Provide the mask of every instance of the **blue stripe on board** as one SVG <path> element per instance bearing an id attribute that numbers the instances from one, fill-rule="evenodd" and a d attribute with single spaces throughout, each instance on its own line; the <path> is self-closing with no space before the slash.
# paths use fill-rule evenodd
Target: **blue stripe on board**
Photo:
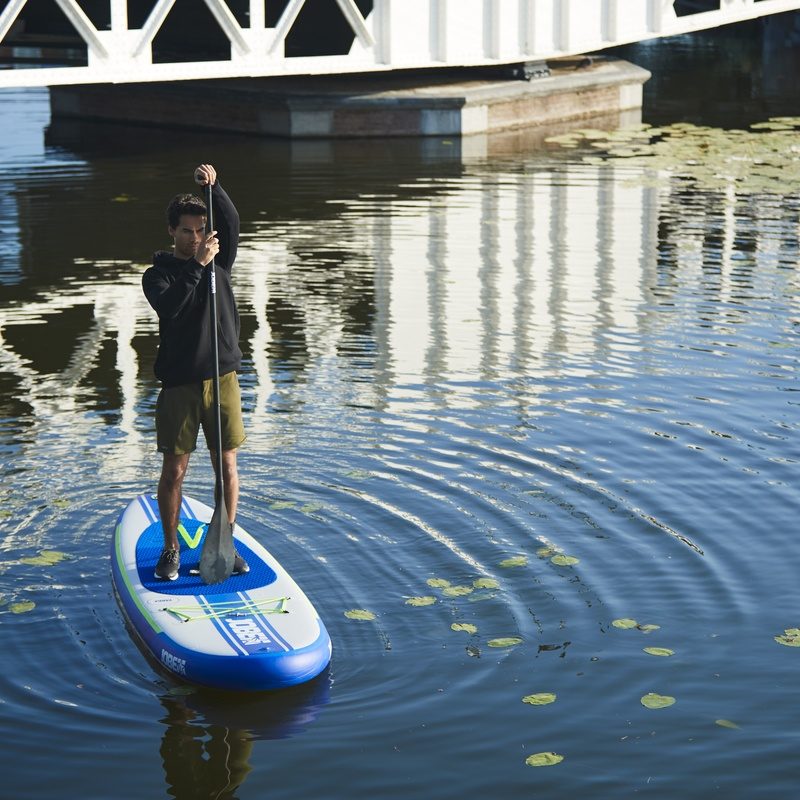
<path id="1" fill-rule="evenodd" d="M 155 513 L 151 504 L 151 498 L 146 495 L 139 495 L 138 499 L 147 517 L 150 519 L 151 523 L 154 523 L 158 521 L 159 517 L 158 513 Z"/>
<path id="2" fill-rule="evenodd" d="M 294 649 L 277 631 L 267 620 L 254 601 L 247 592 L 240 592 L 239 595 L 244 602 L 247 608 L 253 612 L 253 617 L 263 632 L 273 639 L 277 644 L 281 646 L 287 651 Z"/>
<path id="3" fill-rule="evenodd" d="M 196 519 L 197 517 L 193 512 L 185 498 L 182 498 L 182 508 L 184 512 L 184 516 L 190 519 Z"/>
<path id="4" fill-rule="evenodd" d="M 228 628 L 224 625 L 222 620 L 215 616 L 214 609 L 205 596 L 199 595 L 197 599 L 201 606 L 206 612 L 211 615 L 210 619 L 220 634 L 233 646 L 234 650 L 238 650 L 241 655 L 247 655 L 248 651 L 232 634 Z"/>

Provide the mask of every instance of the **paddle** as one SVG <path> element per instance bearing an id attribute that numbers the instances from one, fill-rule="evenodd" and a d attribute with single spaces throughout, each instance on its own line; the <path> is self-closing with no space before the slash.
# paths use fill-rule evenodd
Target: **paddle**
<path id="1" fill-rule="evenodd" d="M 220 583 L 232 574 L 235 556 L 232 532 L 225 501 L 223 470 L 220 391 L 218 330 L 215 262 L 213 258 L 208 266 L 209 282 L 211 300 L 210 309 L 212 330 L 214 374 L 213 381 L 213 389 L 216 420 L 216 465 L 215 508 L 206 534 L 199 565 L 199 570 L 202 580 L 207 584 Z M 211 184 L 206 184 L 207 231 L 214 231 Z"/>

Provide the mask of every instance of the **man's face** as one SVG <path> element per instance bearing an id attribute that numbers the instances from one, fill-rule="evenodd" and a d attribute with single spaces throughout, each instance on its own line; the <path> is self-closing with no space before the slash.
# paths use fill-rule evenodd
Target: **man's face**
<path id="1" fill-rule="evenodd" d="M 174 228 L 168 227 L 169 234 L 174 238 L 174 255 L 181 259 L 189 259 L 196 254 L 198 246 L 205 236 L 206 217 L 201 215 L 191 215 L 185 214 L 180 216 L 178 226 Z"/>

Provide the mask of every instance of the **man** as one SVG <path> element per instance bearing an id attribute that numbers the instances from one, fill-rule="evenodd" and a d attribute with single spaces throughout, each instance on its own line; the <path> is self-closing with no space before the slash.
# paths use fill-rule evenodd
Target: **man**
<path id="1" fill-rule="evenodd" d="M 214 166 L 202 163 L 194 172 L 195 181 L 202 186 L 211 185 L 217 231 L 206 231 L 206 205 L 200 197 L 188 194 L 175 195 L 167 209 L 168 231 L 174 242 L 172 252 L 156 251 L 152 266 L 145 271 L 142 281 L 146 298 L 158 314 L 160 342 L 154 370 L 162 385 L 156 408 L 157 448 L 164 455 L 157 496 L 164 534 L 164 548 L 154 572 L 157 579 L 176 580 L 180 565 L 180 547 L 177 532 L 184 480 L 201 425 L 216 470 L 216 419 L 213 395 L 213 331 L 210 308 L 208 265 L 215 259 L 218 330 L 223 474 L 226 507 L 232 527 L 235 520 L 239 490 L 236 450 L 245 440 L 237 374 L 242 356 L 238 343 L 240 328 L 239 317 L 231 285 L 231 270 L 238 248 L 239 216 L 232 202 L 219 183 Z M 250 568 L 237 552 L 233 570 L 234 574 L 246 573 Z"/>

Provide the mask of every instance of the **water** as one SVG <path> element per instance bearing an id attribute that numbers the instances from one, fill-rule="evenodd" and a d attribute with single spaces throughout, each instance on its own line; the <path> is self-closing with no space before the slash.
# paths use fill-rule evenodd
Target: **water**
<path id="1" fill-rule="evenodd" d="M 2 497 L 0 729 L 5 746 L 2 797 L 177 798 L 418 797 L 785 797 L 797 785 L 798 650 L 774 639 L 800 624 L 797 602 L 798 333 L 800 198 L 790 168 L 794 133 L 784 134 L 785 174 L 758 188 L 678 172 L 648 169 L 622 157 L 593 159 L 590 146 L 491 147 L 482 154 L 456 142 L 280 143 L 48 122 L 47 93 L 33 90 L 2 93 L 0 228 L 0 435 Z M 132 643 L 111 592 L 108 548 L 115 517 L 132 496 L 155 485 L 160 465 L 153 449 L 155 319 L 140 292 L 139 278 L 152 250 L 169 244 L 162 216 L 168 197 L 188 186 L 193 165 L 212 159 L 243 217 L 243 235 L 235 281 L 243 322 L 243 392 L 249 440 L 241 455 L 243 521 L 293 573 L 322 614 L 334 642 L 333 665 L 314 683 L 276 695 L 245 697 L 188 691 L 152 666 Z M 684 40 L 682 56 L 704 73 L 710 52 L 757 48 L 747 37 L 718 35 Z M 776 114 L 799 114 L 796 96 L 782 95 L 738 121 L 707 101 L 719 127 L 743 127 Z M 212 483 L 209 460 L 197 452 L 186 491 L 209 501 Z M 665 125 L 676 102 L 666 86 L 645 111 L 645 118 Z M 563 763 L 535 769 L 525 759 L 542 751 L 561 754 Z M 640 702 L 649 693 L 674 697 L 674 705 L 653 711 Z M 547 706 L 522 701 L 537 692 L 557 695 Z M 38 554 L 53 550 L 68 556 L 47 566 Z M 371 611 L 372 622 L 348 619 L 349 610 Z M 757 152 L 765 132 L 746 133 Z M 649 655 L 644 647 L 669 648 L 671 656 Z M 663 50 L 640 48 L 640 64 Z"/>

